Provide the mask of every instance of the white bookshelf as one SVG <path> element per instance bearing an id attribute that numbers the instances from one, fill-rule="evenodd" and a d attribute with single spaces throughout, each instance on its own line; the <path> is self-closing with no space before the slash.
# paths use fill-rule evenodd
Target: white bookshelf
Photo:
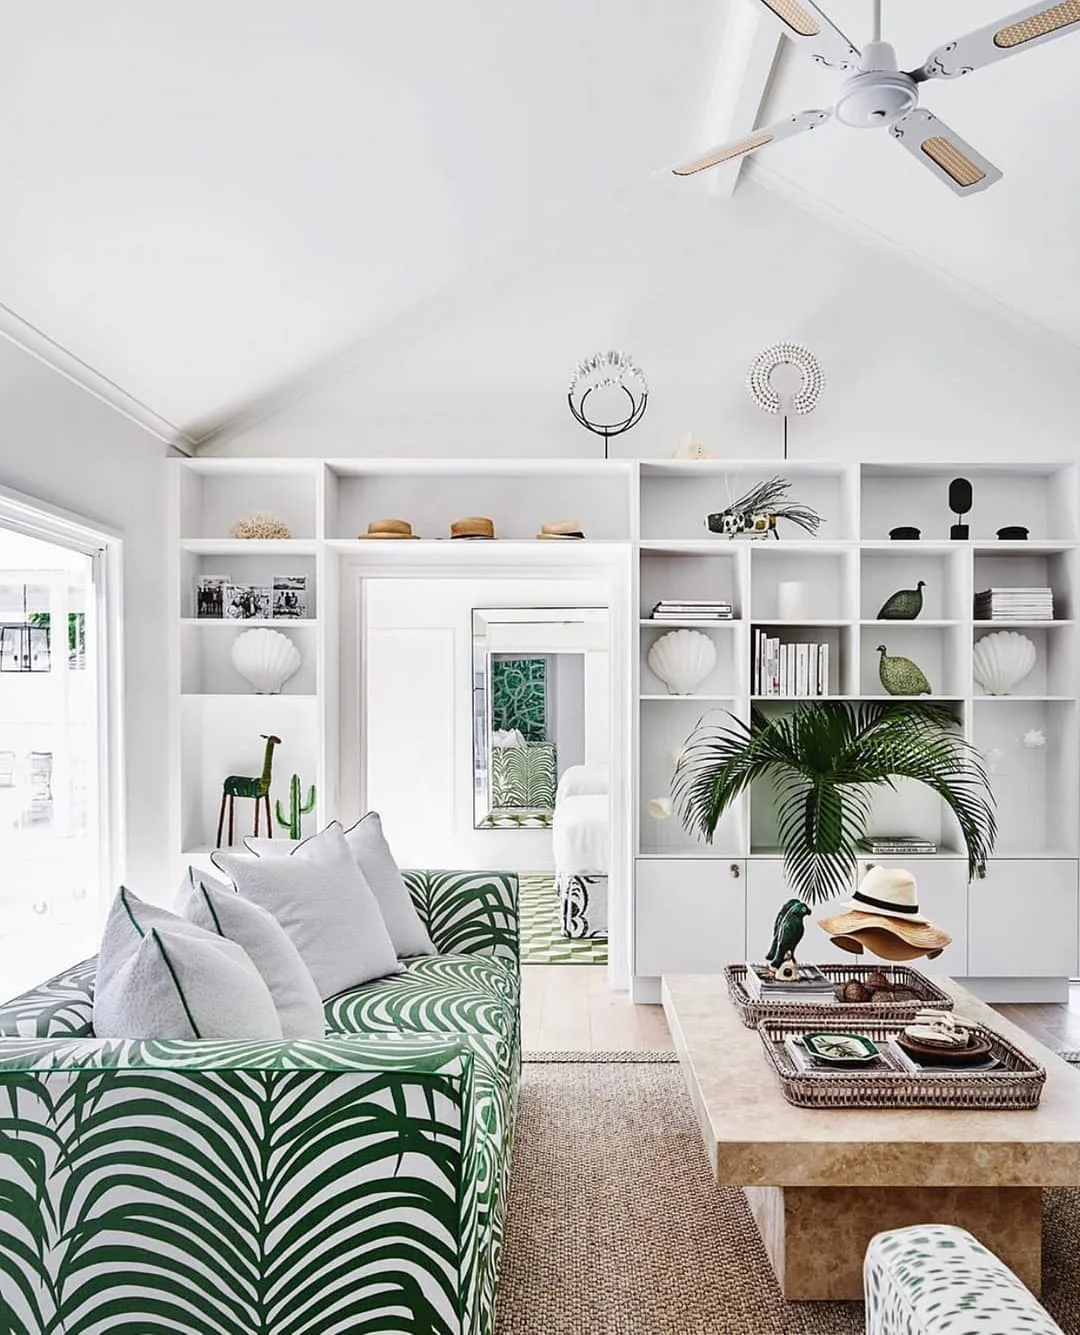
<path id="1" fill-rule="evenodd" d="M 957 938 L 940 963 L 990 996 L 1048 1000 L 1080 966 L 1077 918 L 1080 793 L 1080 482 L 1074 465 L 1017 465 L 715 461 L 247 459 L 173 460 L 171 652 L 174 842 L 177 857 L 204 857 L 214 841 L 221 780 L 225 774 L 258 772 L 264 731 L 283 737 L 275 761 L 275 793 L 284 792 L 292 771 L 319 790 L 310 830 L 338 814 L 338 791 L 352 793 L 362 757 L 340 753 L 355 684 L 340 681 L 351 647 L 343 642 L 343 572 L 548 573 L 554 578 L 606 564 L 630 571 L 620 623 L 636 649 L 613 670 L 615 727 L 630 803 L 613 802 L 613 836 L 629 876 L 627 934 L 635 996 L 649 1000 L 664 969 L 713 967 L 762 949 L 761 927 L 786 895 L 766 794 L 754 793 L 727 815 L 711 846 L 647 814 L 650 799 L 668 795 L 675 754 L 706 709 L 747 719 L 752 706 L 771 711 L 798 708 L 798 700 L 754 697 L 751 660 L 754 631 L 830 645 L 829 699 L 888 698 L 878 680 L 876 645 L 916 659 L 970 741 L 995 757 L 991 777 L 998 800 L 999 842 L 985 878 L 968 885 L 956 834 L 934 796 L 906 786 L 876 803 L 872 829 L 932 836 L 943 851 L 918 867 L 925 908 Z M 225 574 L 239 583 L 269 583 L 277 574 L 306 576 L 309 614 L 302 621 L 226 621 L 197 618 L 193 588 L 198 577 Z M 792 479 L 791 496 L 815 507 L 825 521 L 814 538 L 781 521 L 779 540 L 714 536 L 704 521 L 755 483 L 778 474 Z M 295 639 L 303 666 L 277 697 L 254 696 L 232 668 L 228 652 L 237 633 L 267 624 Z M 661 634 L 682 627 L 702 631 L 717 648 L 717 665 L 693 697 L 672 697 L 647 666 L 648 649 Z M 987 698 L 972 678 L 972 646 L 997 629 L 1019 629 L 1037 645 L 1038 665 L 1013 696 Z M 1054 622 L 986 622 L 972 619 L 974 591 L 1005 584 L 1051 586 L 1056 597 Z M 1003 902 L 1030 894 L 1037 883 L 1053 913 L 1029 930 L 1011 973 Z M 653 621 L 648 613 L 661 598 L 730 599 L 736 614 L 730 622 Z M 257 509 L 277 514 L 290 526 L 290 539 L 248 542 L 229 537 L 232 523 Z M 959 474 L 971 479 L 974 496 L 968 541 L 949 540 L 948 482 Z M 889 594 L 925 580 L 923 613 L 915 622 L 879 622 L 876 613 Z M 500 539 L 492 544 L 448 540 L 450 521 L 471 513 L 492 516 Z M 369 542 L 360 537 L 374 519 L 407 518 L 420 538 L 410 542 Z M 808 599 L 798 622 L 781 619 L 776 590 L 788 579 L 806 583 Z M 585 541 L 538 542 L 539 525 L 553 519 L 578 519 Z M 1008 523 L 1028 526 L 1028 541 L 999 541 L 995 530 Z M 1034 728 L 1046 733 L 1048 746 L 1032 752 L 1018 740 Z M 916 525 L 920 541 L 892 541 L 889 529 Z M 248 830 L 251 813 L 240 803 L 237 829 Z"/>

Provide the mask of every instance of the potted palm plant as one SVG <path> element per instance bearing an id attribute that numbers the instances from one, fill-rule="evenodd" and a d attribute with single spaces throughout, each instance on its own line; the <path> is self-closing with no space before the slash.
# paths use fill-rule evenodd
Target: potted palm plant
<path id="1" fill-rule="evenodd" d="M 783 714 L 769 715 L 752 708 L 749 724 L 729 714 L 704 716 L 688 740 L 675 771 L 672 793 L 683 827 L 711 842 L 723 813 L 754 783 L 771 782 L 780 848 L 792 892 L 810 904 L 847 893 L 856 874 L 860 840 L 865 839 L 875 789 L 895 787 L 899 779 L 915 780 L 937 793 L 956 818 L 967 856 L 970 878 L 991 853 L 996 835 L 995 803 L 980 755 L 962 736 L 948 708 L 926 702 L 811 701 Z"/>

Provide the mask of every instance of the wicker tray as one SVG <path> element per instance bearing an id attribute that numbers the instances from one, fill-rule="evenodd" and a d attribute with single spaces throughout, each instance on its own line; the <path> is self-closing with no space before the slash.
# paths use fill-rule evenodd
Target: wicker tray
<path id="1" fill-rule="evenodd" d="M 804 1021 L 768 1020 L 757 1026 L 764 1050 L 781 1083 L 782 1092 L 789 1103 L 803 1108 L 922 1108 L 1012 1110 L 1032 1109 L 1038 1105 L 1047 1072 L 1004 1037 L 982 1026 L 973 1026 L 973 1033 L 991 1043 L 991 1054 L 1000 1064 L 992 1071 L 927 1069 L 916 1073 L 898 1069 L 799 1068 L 785 1047 L 786 1040 L 807 1030 Z M 880 1045 L 903 1030 L 904 1022 L 864 1020 L 845 1027 L 850 1031 L 867 1037 Z"/>
<path id="2" fill-rule="evenodd" d="M 806 1022 L 807 1027 L 823 1022 L 830 1025 L 874 1019 L 911 1021 L 918 1010 L 928 1008 L 947 1010 L 953 1009 L 953 998 L 920 972 L 904 966 L 859 964 L 825 964 L 817 966 L 835 983 L 864 978 L 874 972 L 883 974 L 894 987 L 912 987 L 922 994 L 924 1000 L 876 1003 L 868 1002 L 807 1002 L 776 1000 L 757 1000 L 745 988 L 746 964 L 725 966 L 724 972 L 730 998 L 743 1024 L 752 1029 L 766 1019 L 788 1019 Z"/>

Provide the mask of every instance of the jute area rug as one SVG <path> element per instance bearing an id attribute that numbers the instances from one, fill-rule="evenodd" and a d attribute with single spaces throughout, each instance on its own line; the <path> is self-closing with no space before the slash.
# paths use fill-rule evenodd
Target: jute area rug
<path id="1" fill-rule="evenodd" d="M 496 1335 L 864 1335 L 863 1311 L 860 1303 L 788 1303 L 782 1299 L 741 1190 L 715 1187 L 678 1065 L 667 1054 L 551 1053 L 527 1056 L 520 1097 L 508 1222 L 501 1271 Z M 1080 1189 L 1060 1189 L 1044 1193 L 1044 1302 L 1067 1335 L 1080 1335 Z"/>

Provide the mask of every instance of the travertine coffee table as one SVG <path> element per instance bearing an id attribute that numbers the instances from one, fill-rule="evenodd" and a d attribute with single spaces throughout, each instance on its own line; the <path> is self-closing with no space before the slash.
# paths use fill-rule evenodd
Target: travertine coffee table
<path id="1" fill-rule="evenodd" d="M 1047 1077 L 1039 1109 L 1019 1112 L 919 1110 L 808 1110 L 788 1104 L 762 1050 L 758 1033 L 741 1025 L 720 975 L 668 975 L 663 978 L 663 1004 L 718 1185 L 743 1187 L 785 1297 L 804 1300 L 855 1299 L 862 1297 L 862 1260 L 869 1238 L 880 1230 L 921 1223 L 950 1223 L 966 1227 L 1012 1268 L 1036 1295 L 1041 1287 L 1041 1191 L 1048 1185 L 1080 1185 L 1080 1073 L 951 980 L 938 980 L 955 997 L 957 1014 L 994 1028 L 1046 1067 Z"/>

